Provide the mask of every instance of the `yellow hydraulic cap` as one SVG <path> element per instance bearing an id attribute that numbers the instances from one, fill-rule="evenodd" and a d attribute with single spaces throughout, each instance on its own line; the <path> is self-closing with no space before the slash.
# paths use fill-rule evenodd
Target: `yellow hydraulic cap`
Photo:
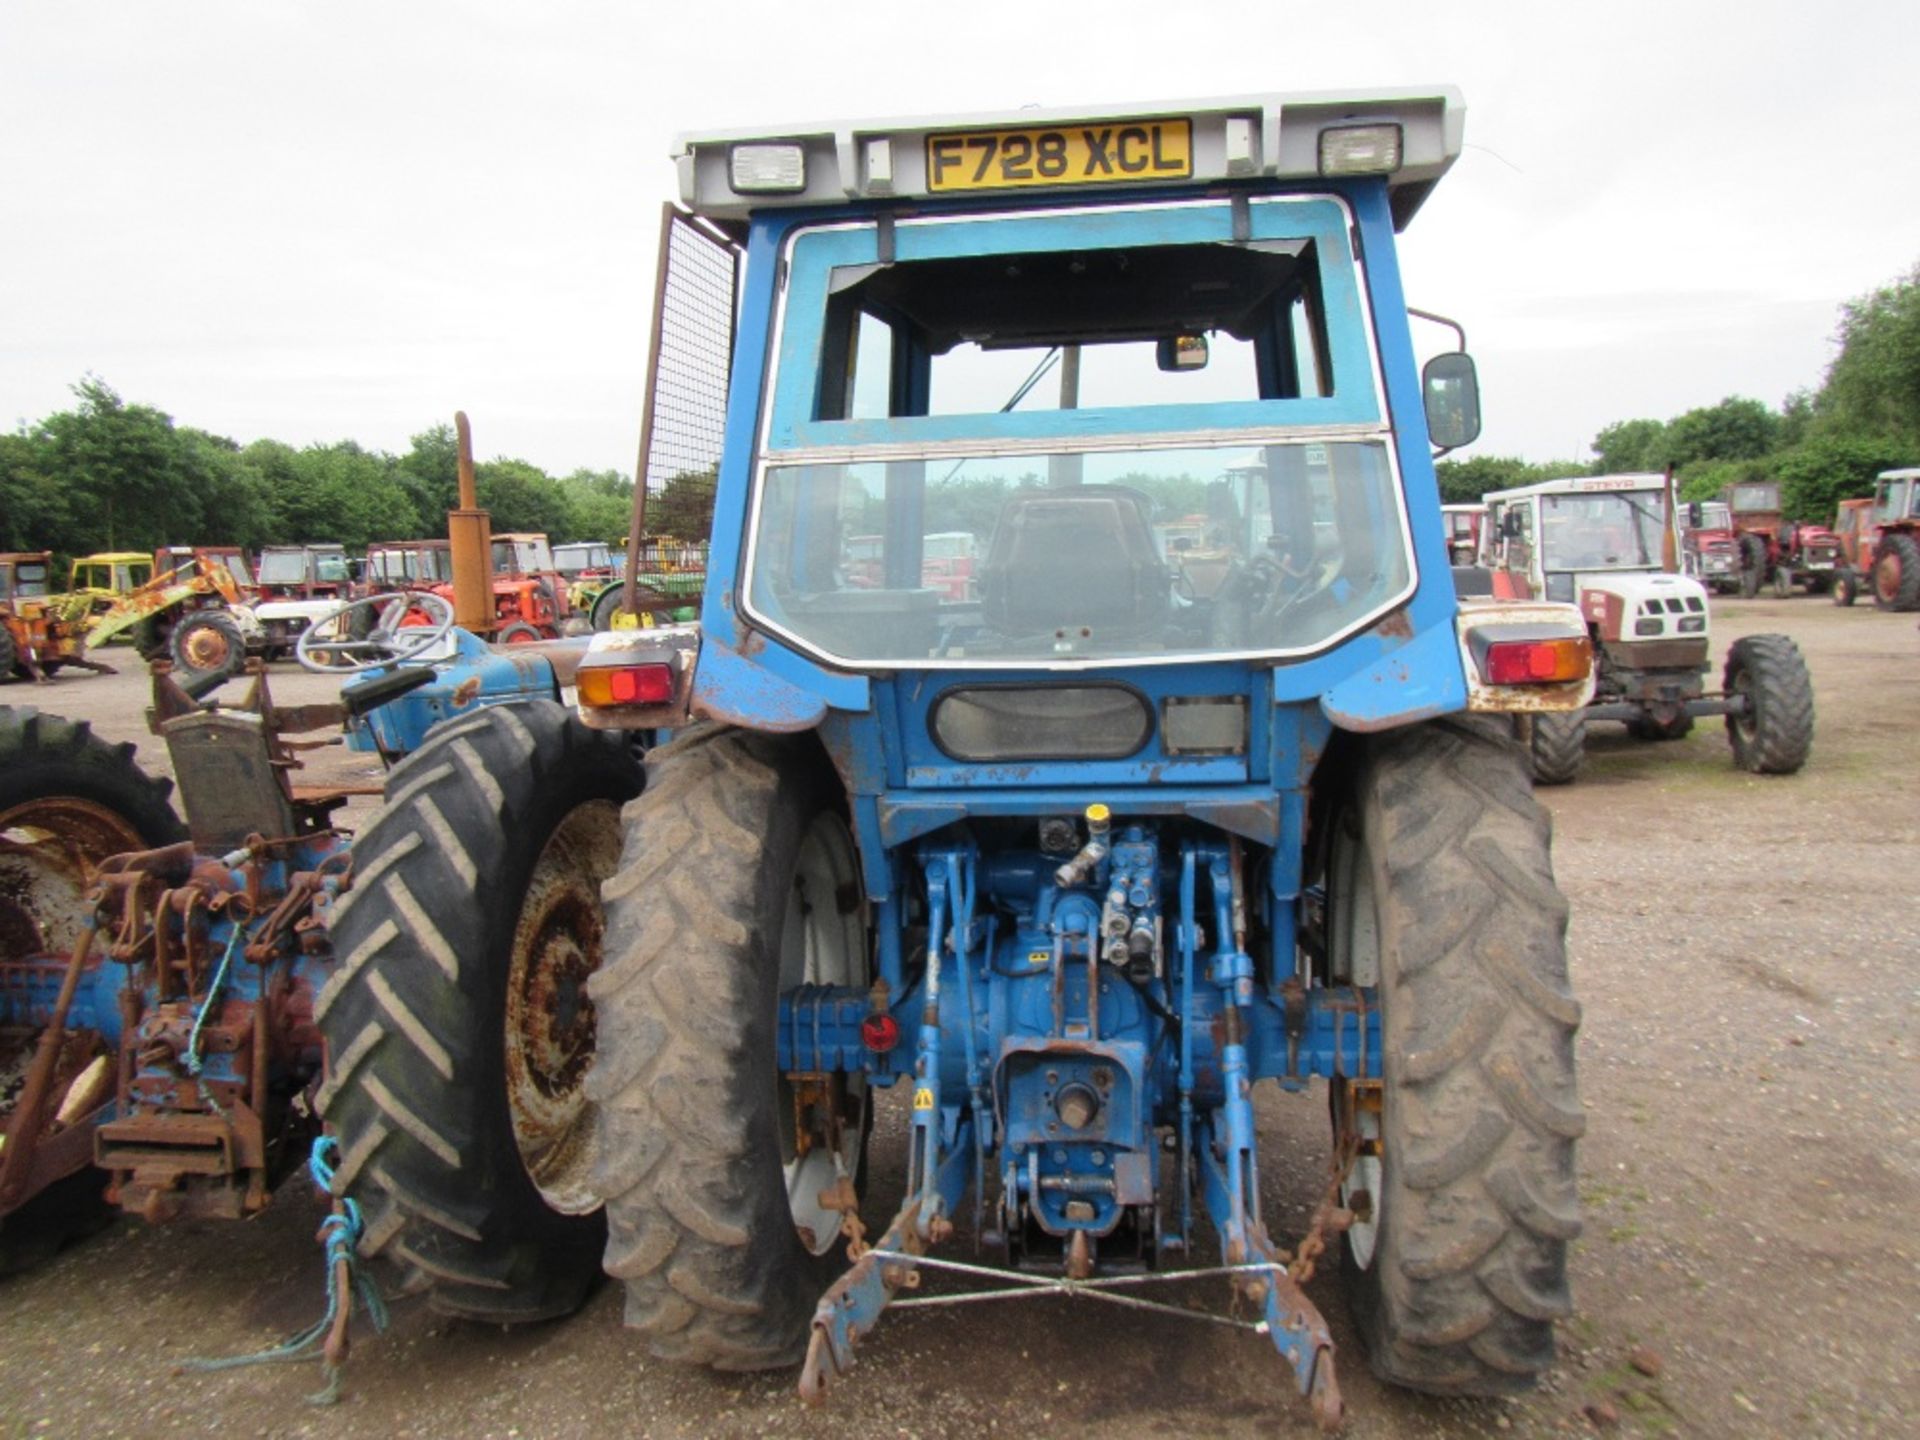
<path id="1" fill-rule="evenodd" d="M 1109 822 L 1111 813 L 1109 807 L 1103 803 L 1095 802 L 1086 808 L 1085 817 L 1089 824 L 1095 826 L 1104 826 Z"/>

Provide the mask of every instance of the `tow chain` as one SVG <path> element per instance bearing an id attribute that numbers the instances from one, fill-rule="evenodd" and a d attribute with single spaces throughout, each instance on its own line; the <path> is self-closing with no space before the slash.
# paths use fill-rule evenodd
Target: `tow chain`
<path id="1" fill-rule="evenodd" d="M 847 1257 L 850 1263 L 860 1260 L 871 1247 L 866 1242 L 866 1228 L 860 1218 L 858 1197 L 853 1182 L 836 1152 L 835 1160 L 836 1176 L 835 1185 L 820 1192 L 818 1199 L 822 1208 L 838 1211 L 841 1215 L 840 1234 L 847 1239 Z"/>
<path id="2" fill-rule="evenodd" d="M 1328 1232 L 1343 1233 L 1354 1222 L 1353 1212 L 1339 1205 L 1340 1191 L 1350 1174 L 1359 1152 L 1358 1136 L 1350 1133 L 1338 1139 L 1326 1189 L 1314 1211 L 1307 1231 L 1296 1248 L 1288 1267 L 1288 1276 L 1297 1285 L 1304 1286 L 1314 1277 L 1317 1262 L 1326 1250 Z"/>

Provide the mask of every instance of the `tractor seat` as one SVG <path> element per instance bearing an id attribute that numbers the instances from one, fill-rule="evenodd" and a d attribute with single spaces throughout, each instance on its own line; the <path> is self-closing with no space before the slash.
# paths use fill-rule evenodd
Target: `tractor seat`
<path id="1" fill-rule="evenodd" d="M 1169 573 L 1155 546 L 1149 520 L 1149 498 L 1135 489 L 1112 485 L 1086 484 L 1017 492 L 1002 506 L 979 577 L 984 619 L 998 633 L 1018 636 L 1087 628 L 1095 639 L 1134 639 L 1164 626 L 1169 610 Z"/>

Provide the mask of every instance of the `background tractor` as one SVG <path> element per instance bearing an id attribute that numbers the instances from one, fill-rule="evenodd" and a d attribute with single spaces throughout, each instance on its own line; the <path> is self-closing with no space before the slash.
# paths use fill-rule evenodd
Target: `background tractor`
<path id="1" fill-rule="evenodd" d="M 316 1007 L 333 1066 L 320 1103 L 346 1157 L 335 1184 L 370 1216 L 367 1237 L 450 1314 L 514 1323 L 571 1309 L 604 1266 L 626 1289 L 626 1321 L 660 1358 L 727 1369 L 799 1366 L 802 1394 L 820 1399 L 900 1292 L 968 1236 L 1001 1291 L 1133 1301 L 1148 1279 L 1214 1277 L 1245 1303 L 1324 1422 L 1340 1418 L 1330 1333 L 1302 1286 L 1341 1233 L 1370 1362 L 1389 1381 L 1444 1394 L 1506 1393 L 1550 1367 L 1578 1219 L 1572 998 L 1547 831 L 1505 712 L 1582 705 L 1591 693 L 1589 636 L 1571 606 L 1526 599 L 1457 602 L 1431 455 L 1478 432 L 1477 384 L 1463 352 L 1416 364 L 1394 239 L 1461 150 L 1463 111 L 1452 91 L 1399 91 L 729 133 L 678 142 L 684 208 L 667 211 L 639 495 L 719 477 L 699 623 L 609 631 L 526 658 L 574 670 L 575 707 L 512 697 L 444 720 L 390 778 L 386 807 L 353 845 L 354 884 L 329 917 L 337 968 Z M 1268 1229 L 1251 1093 L 1327 1085 L 1333 1132 L 1313 1223 L 1290 1251 Z M 876 1107 L 896 1086 L 911 1123 L 895 1214 L 870 1228 L 861 1211 Z M 1222 554 L 1205 595 L 1159 550 L 1153 526 L 1188 512 L 1191 477 L 1206 476 Z M 413 682 L 402 664 L 362 684 L 420 685 L 381 714 L 451 703 L 501 658 L 461 640 L 443 675 Z M 929 536 L 972 533 L 978 583 L 959 595 L 924 580 Z M 847 573 L 848 541 L 881 535 L 877 584 Z M 1434 926 L 1438 895 L 1472 897 L 1474 925 Z"/>
<path id="2" fill-rule="evenodd" d="M 707 577 L 708 547 L 705 542 L 689 542 L 666 536 L 643 536 L 621 561 L 621 576 L 575 587 L 575 605 L 590 618 L 593 631 L 651 627 L 695 620 Z M 625 572 L 633 569 L 632 604 L 628 608 Z M 941 563 L 929 559 L 928 566 Z"/>
<path id="3" fill-rule="evenodd" d="M 1690 502 L 1680 511 L 1682 572 L 1712 592 L 1719 594 L 1739 593 L 1743 585 L 1743 556 L 1728 504 L 1720 500 Z"/>
<path id="4" fill-rule="evenodd" d="M 1834 527 L 1842 550 L 1842 567 L 1833 593 L 1837 604 L 1851 605 L 1863 586 L 1868 588 L 1878 609 L 1909 612 L 1920 609 L 1920 469 L 1884 471 L 1878 478 L 1873 498 L 1841 501 Z"/>
<path id="5" fill-rule="evenodd" d="M 249 594 L 218 552 L 195 550 L 189 558 L 123 596 L 94 618 L 86 642 L 96 648 L 119 636 L 129 636 L 143 660 L 169 656 L 186 674 L 224 678 L 239 671 L 248 653 L 264 653 L 269 641 L 248 603 Z"/>
<path id="6" fill-rule="evenodd" d="M 1586 726 L 1596 720 L 1621 721 L 1636 739 L 1682 739 L 1701 715 L 1724 715 L 1735 764 L 1755 773 L 1790 774 L 1803 767 L 1811 747 L 1814 717 L 1812 682 L 1797 646 L 1783 634 L 1741 638 L 1727 652 L 1721 693 L 1704 690 L 1711 654 L 1709 605 L 1704 584 L 1675 572 L 1678 541 L 1669 477 L 1657 473 L 1567 478 L 1488 494 L 1495 535 L 1495 593 L 1577 603 L 1593 643 L 1597 666 L 1596 697 L 1585 710 L 1534 715 L 1521 723 L 1528 734 L 1534 777 L 1542 783 L 1565 783 L 1575 778 L 1584 757 Z"/>
<path id="7" fill-rule="evenodd" d="M 1787 597 L 1796 582 L 1803 583 L 1811 595 L 1827 592 L 1841 564 L 1838 538 L 1824 526 L 1786 520 L 1778 481 L 1744 481 L 1724 487 L 1719 501 L 1727 507 L 1740 555 L 1740 593 L 1747 598 L 1757 595 L 1763 584 L 1770 585 L 1777 597 Z"/>
<path id="8" fill-rule="evenodd" d="M 334 614 L 353 596 L 354 584 L 343 546 L 336 544 L 313 544 L 298 546 L 268 546 L 260 552 L 255 600 L 248 608 L 253 625 L 240 621 L 244 633 L 257 629 L 259 639 L 250 644 L 271 661 L 291 655 L 300 637 L 320 618 Z M 176 657 L 186 667 L 205 672 L 219 667 L 223 657 L 190 654 Z M 229 674 L 237 669 L 241 652 L 235 652 Z"/>
<path id="9" fill-rule="evenodd" d="M 42 682 L 69 664 L 82 664 L 93 670 L 112 671 L 84 659 L 84 623 L 51 592 L 51 556 L 49 552 L 0 552 L 0 681 L 15 677 Z"/>

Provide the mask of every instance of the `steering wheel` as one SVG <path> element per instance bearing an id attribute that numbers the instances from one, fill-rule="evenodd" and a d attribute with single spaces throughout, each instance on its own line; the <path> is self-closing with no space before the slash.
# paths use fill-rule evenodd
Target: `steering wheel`
<path id="1" fill-rule="evenodd" d="M 382 668 L 420 657 L 442 643 L 454 627 L 454 610 L 449 601 L 429 591 L 405 593 L 391 592 L 353 601 L 316 619 L 299 635 L 294 656 L 306 671 L 323 674 L 353 673 Z M 362 638 L 354 638 L 345 621 L 351 613 L 362 608 L 374 613 L 374 624 Z M 405 617 L 416 608 L 428 616 L 425 624 L 405 625 Z M 326 631 L 343 638 L 327 638 Z"/>

